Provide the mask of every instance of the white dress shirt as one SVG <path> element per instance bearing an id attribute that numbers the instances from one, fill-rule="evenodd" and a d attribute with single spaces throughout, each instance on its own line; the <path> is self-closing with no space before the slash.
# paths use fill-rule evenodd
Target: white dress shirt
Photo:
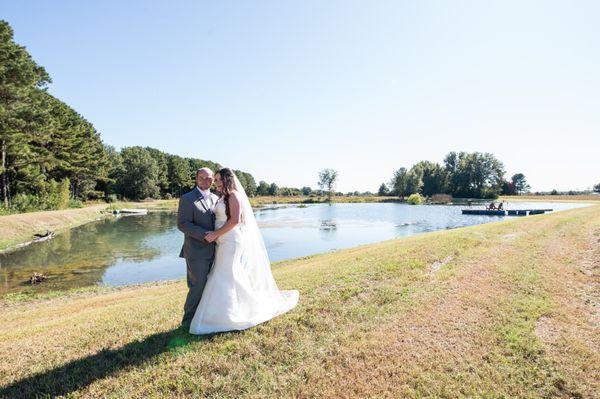
<path id="1" fill-rule="evenodd" d="M 207 203 L 208 206 L 211 207 L 215 204 L 213 204 L 212 193 L 209 191 L 211 190 L 203 190 L 196 186 L 196 187 L 203 197 Z"/>

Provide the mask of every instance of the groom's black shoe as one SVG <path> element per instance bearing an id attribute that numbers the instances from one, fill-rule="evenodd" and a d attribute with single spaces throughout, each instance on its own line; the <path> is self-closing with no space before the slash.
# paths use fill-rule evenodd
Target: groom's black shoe
<path id="1" fill-rule="evenodd" d="M 182 322 L 179 328 L 183 330 L 189 330 L 189 329 L 191 325 L 191 321 L 182 321 Z"/>

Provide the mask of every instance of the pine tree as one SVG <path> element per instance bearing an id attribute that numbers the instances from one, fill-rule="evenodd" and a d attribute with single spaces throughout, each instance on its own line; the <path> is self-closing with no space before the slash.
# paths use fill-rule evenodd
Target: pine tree
<path id="1" fill-rule="evenodd" d="M 11 191 L 11 180 L 20 171 L 25 173 L 30 171 L 30 163 L 34 155 L 30 148 L 29 138 L 26 131 L 28 120 L 34 110 L 34 106 L 38 89 L 43 88 L 50 82 L 50 78 L 44 69 L 35 63 L 25 48 L 16 44 L 13 39 L 13 30 L 6 21 L 0 20 L 0 83 L 0 184 L 4 206 L 8 208 Z"/>

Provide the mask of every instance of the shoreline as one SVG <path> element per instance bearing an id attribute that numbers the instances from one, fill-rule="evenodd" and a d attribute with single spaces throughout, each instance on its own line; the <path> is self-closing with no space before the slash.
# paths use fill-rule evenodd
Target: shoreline
<path id="1" fill-rule="evenodd" d="M 92 203 L 80 208 L 73 208 L 61 210 L 31 212 L 6 215 L 0 216 L 0 250 L 0 254 L 5 254 L 34 243 L 34 234 L 49 231 L 59 234 L 71 229 L 112 216 L 112 209 L 121 208 L 132 208 L 142 206 L 150 211 L 158 211 L 176 209 L 176 202 L 173 206 L 173 200 L 159 200 L 150 202 L 117 202 L 112 204 L 102 203 Z"/>
<path id="2" fill-rule="evenodd" d="M 110 204 L 99 203 L 101 204 L 92 203 L 82 208 L 75 208 L 62 210 L 33 212 L 0 216 L 0 254 L 8 253 L 33 243 L 34 241 L 33 235 L 37 233 L 44 233 L 49 230 L 57 234 L 109 216 L 108 210 L 128 207 L 133 208 L 145 208 L 151 211 L 167 211 L 176 210 L 178 199 L 137 202 L 117 202 Z M 297 204 L 317 204 L 328 203 L 324 197 L 319 198 L 303 196 L 301 197 L 255 197 L 251 199 L 252 206 L 260 208 L 270 205 Z M 583 199 L 575 198 L 552 198 L 553 196 L 523 196 L 501 197 L 494 201 L 515 202 L 565 202 L 594 204 L 600 202 L 600 196 L 587 196 Z M 375 197 L 336 197 L 332 203 L 398 203 L 402 201 L 395 197 Z"/>
<path id="3" fill-rule="evenodd" d="M 87 207 L 52 211 L 45 211 L 15 214 L 0 216 L 0 250 L 0 254 L 7 253 L 28 245 L 34 242 L 34 234 L 49 231 L 59 234 L 64 231 L 104 218 L 103 212 L 109 205 L 91 205 Z"/>
<path id="4" fill-rule="evenodd" d="M 594 318 L 594 305 L 599 299 L 594 274 L 599 266 L 600 205 L 526 218 L 422 234 L 277 263 L 273 271 L 280 289 L 300 289 L 301 300 L 297 309 L 250 330 L 197 338 L 177 328 L 187 286 L 183 280 L 99 289 L 34 300 L 0 302 L 0 360 L 0 396 L 29 396 L 34 393 L 80 397 L 137 396 L 251 396 L 270 397 L 313 396 L 336 397 L 394 396 L 398 397 L 445 396 L 458 391 L 467 396 L 593 396 L 600 386 L 593 376 L 600 370 L 599 327 Z"/>

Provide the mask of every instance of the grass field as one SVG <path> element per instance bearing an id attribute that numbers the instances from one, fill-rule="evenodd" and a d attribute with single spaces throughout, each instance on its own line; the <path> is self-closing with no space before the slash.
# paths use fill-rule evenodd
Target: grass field
<path id="1" fill-rule="evenodd" d="M 490 397 L 577 397 L 594 398 L 600 390 L 599 271 L 600 263 L 600 205 L 560 212 L 422 235 L 279 263 L 273 271 L 280 287 L 300 289 L 300 305 L 291 312 L 253 329 L 204 337 L 191 336 L 178 328 L 186 287 L 182 281 L 116 289 L 102 288 L 52 297 L 3 299 L 0 303 L 0 397 L 32 397 L 36 395 L 77 397 L 315 397 Z"/>

